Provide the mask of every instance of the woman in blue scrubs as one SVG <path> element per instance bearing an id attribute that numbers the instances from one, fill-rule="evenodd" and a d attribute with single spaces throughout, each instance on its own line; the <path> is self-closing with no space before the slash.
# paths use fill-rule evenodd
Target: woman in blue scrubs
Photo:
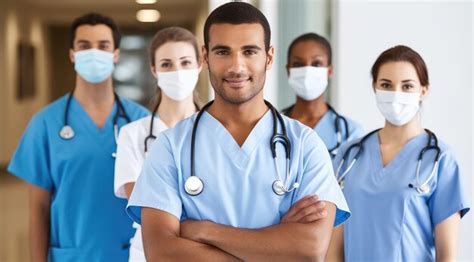
<path id="1" fill-rule="evenodd" d="M 452 149 L 428 130 L 423 128 L 420 117 L 420 105 L 428 93 L 429 81 L 426 65 L 420 55 L 407 46 L 397 46 L 387 50 L 380 55 L 373 66 L 371 71 L 377 106 L 386 120 L 384 127 L 369 134 L 363 138 L 344 145 L 339 152 L 334 162 L 336 174 L 352 212 L 352 217 L 345 225 L 336 229 L 332 240 L 329 258 L 350 261 L 435 261 L 452 261 L 456 259 L 456 251 L 460 219 L 469 211 L 468 196 L 464 189 L 459 164 Z"/>
<path id="2" fill-rule="evenodd" d="M 89 14 L 78 18 L 72 23 L 70 58 L 77 74 L 73 91 L 55 101 L 33 116 L 18 146 L 9 166 L 8 171 L 29 183 L 30 199 L 30 252 L 32 261 L 127 261 L 129 252 L 129 240 L 133 233 L 132 223 L 124 211 L 127 201 L 115 197 L 113 190 L 116 136 L 121 126 L 148 114 L 146 109 L 116 95 L 113 90 L 111 73 L 119 57 L 120 34 L 116 25 L 110 18 L 97 14 Z"/>
<path id="3" fill-rule="evenodd" d="M 357 123 L 352 120 L 337 113 L 325 100 L 324 94 L 328 84 L 328 80 L 332 75 L 333 70 L 332 59 L 332 53 L 330 43 L 323 37 L 314 33 L 307 33 L 298 37 L 290 44 L 287 57 L 288 61 L 286 66 L 289 78 L 289 84 L 296 94 L 296 103 L 283 110 L 284 114 L 297 120 L 315 130 L 324 142 L 331 156 L 334 157 L 340 145 L 347 141 L 361 137 L 364 133 L 363 128 Z"/>

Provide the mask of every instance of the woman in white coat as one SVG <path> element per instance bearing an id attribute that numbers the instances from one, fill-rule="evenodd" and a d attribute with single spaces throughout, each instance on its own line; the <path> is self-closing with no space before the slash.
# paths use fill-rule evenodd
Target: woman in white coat
<path id="1" fill-rule="evenodd" d="M 178 27 L 168 27 L 157 32 L 150 45 L 150 58 L 152 74 L 157 78 L 157 101 L 151 116 L 145 117 L 122 127 L 118 141 L 117 156 L 115 167 L 114 193 L 118 198 L 129 198 L 132 192 L 135 183 L 141 171 L 144 160 L 153 142 L 160 132 L 172 127 L 180 121 L 190 116 L 199 109 L 197 94 L 194 90 L 198 80 L 198 76 L 201 69 L 201 62 L 196 39 L 194 35 L 186 29 Z M 137 231 L 131 240 L 130 255 L 129 261 L 145 261 L 140 226 L 135 224 Z"/>

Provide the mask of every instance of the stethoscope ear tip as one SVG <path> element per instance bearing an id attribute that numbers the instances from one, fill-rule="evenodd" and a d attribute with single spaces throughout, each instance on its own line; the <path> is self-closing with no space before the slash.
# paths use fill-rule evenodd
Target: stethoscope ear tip
<path id="1" fill-rule="evenodd" d="M 421 193 L 426 193 L 430 191 L 430 187 L 426 185 L 423 185 L 418 188 L 419 189 L 418 192 Z"/>
<path id="2" fill-rule="evenodd" d="M 344 188 L 345 181 L 343 180 L 339 181 L 338 182 L 338 183 L 341 189 L 345 189 Z"/>
<path id="3" fill-rule="evenodd" d="M 412 185 L 414 184 L 408 184 L 409 188 L 415 188 L 418 193 L 422 194 L 426 193 L 430 191 L 430 187 L 426 185 L 416 186 Z"/>

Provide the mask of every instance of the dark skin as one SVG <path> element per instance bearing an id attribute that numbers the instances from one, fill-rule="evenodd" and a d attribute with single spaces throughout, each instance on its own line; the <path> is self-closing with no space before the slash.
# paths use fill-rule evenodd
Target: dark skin
<path id="1" fill-rule="evenodd" d="M 295 44 L 290 54 L 288 63 L 286 67 L 288 75 L 290 74 L 290 68 L 309 66 L 320 67 L 328 67 L 328 78 L 332 77 L 333 69 L 332 65 L 329 65 L 329 59 L 327 51 L 322 44 L 312 40 L 299 42 Z M 318 124 L 320 120 L 328 110 L 325 99 L 324 93 L 316 99 L 309 101 L 307 101 L 299 97 L 296 98 L 296 102 L 289 114 L 290 117 L 299 121 L 312 129 Z"/>
<path id="2" fill-rule="evenodd" d="M 321 201 L 315 196 L 308 196 L 293 205 L 279 224 L 253 230 L 238 228 L 217 224 L 210 221 L 195 221 L 189 220 L 181 222 L 170 214 L 156 209 L 142 208 L 142 224 L 145 255 L 149 261 L 164 260 L 220 261 L 259 260 L 285 261 L 292 260 L 323 260 L 329 243 L 335 216 L 335 204 Z M 210 27 L 209 50 L 203 49 L 204 61 L 209 70 L 210 78 L 216 94 L 215 101 L 207 112 L 221 122 L 233 137 L 237 144 L 242 145 L 254 126 L 268 109 L 264 103 L 262 90 L 265 78 L 265 72 L 272 66 L 273 48 L 266 50 L 264 45 L 263 28 L 258 24 L 215 24 Z"/>

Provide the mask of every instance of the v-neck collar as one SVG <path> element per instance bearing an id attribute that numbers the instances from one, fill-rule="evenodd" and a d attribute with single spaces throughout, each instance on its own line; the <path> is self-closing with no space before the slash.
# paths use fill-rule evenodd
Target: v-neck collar
<path id="1" fill-rule="evenodd" d="M 418 147 L 420 140 L 427 139 L 428 135 L 424 132 L 412 138 L 408 141 L 391 161 L 385 166 L 383 164 L 382 155 L 380 145 L 379 131 L 369 140 L 371 150 L 368 152 L 375 152 L 372 155 L 375 166 L 377 167 L 378 173 L 385 174 L 391 173 L 403 166 L 403 162 L 406 161 L 407 157 L 411 155 L 413 151 L 422 149 Z"/>
<path id="2" fill-rule="evenodd" d="M 71 100 L 70 111 L 69 117 L 73 117 L 71 116 L 77 114 L 80 116 L 80 119 L 84 120 L 82 124 L 84 124 L 88 130 L 94 131 L 95 133 L 102 134 L 106 134 L 108 131 L 113 129 L 113 119 L 117 111 L 117 104 L 115 100 L 113 106 L 113 107 L 106 120 L 102 128 L 99 128 L 95 123 L 90 116 L 85 110 L 76 98 L 73 96 Z"/>
<path id="3" fill-rule="evenodd" d="M 202 129 L 205 125 L 208 130 L 214 133 L 215 137 L 214 141 L 220 145 L 223 150 L 227 153 L 229 157 L 235 161 L 235 164 L 242 168 L 246 167 L 251 155 L 262 141 L 262 139 L 269 130 L 273 130 L 273 123 L 271 110 L 268 110 L 257 123 L 245 140 L 241 147 L 238 144 L 226 128 L 216 119 L 206 111 L 203 114 L 199 124 Z M 198 131 L 199 133 L 199 126 Z"/>
<path id="4" fill-rule="evenodd" d="M 321 132 L 322 130 L 320 129 L 324 129 L 324 126 L 332 126 L 331 123 L 332 118 L 332 114 L 331 110 L 328 110 L 318 122 L 313 128 L 316 132 Z"/>
<path id="5" fill-rule="evenodd" d="M 160 130 L 165 130 L 170 128 L 167 125 L 161 118 L 158 114 L 155 114 L 154 117 L 153 122 L 154 120 L 154 129 L 155 127 L 158 128 Z M 153 116 L 154 115 L 150 116 L 150 122 L 152 118 Z M 148 127 L 149 129 L 149 125 L 148 123 Z"/>

